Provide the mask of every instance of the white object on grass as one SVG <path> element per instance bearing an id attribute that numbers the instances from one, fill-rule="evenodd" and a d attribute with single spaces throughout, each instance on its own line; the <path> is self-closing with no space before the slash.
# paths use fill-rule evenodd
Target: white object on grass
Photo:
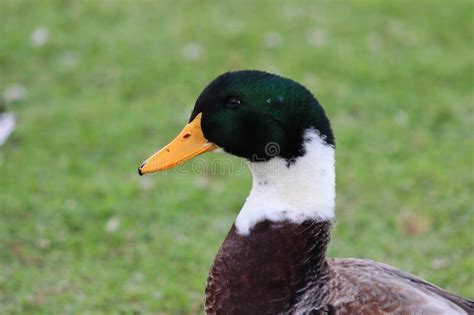
<path id="1" fill-rule="evenodd" d="M 4 144 L 9 136 L 14 130 L 16 125 L 16 119 L 14 113 L 10 113 L 6 112 L 8 113 L 0 113 L 0 146 Z"/>

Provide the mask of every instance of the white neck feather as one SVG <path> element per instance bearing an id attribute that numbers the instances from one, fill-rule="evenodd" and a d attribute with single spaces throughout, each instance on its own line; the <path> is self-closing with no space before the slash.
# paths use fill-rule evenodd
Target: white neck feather
<path id="1" fill-rule="evenodd" d="M 253 175 L 253 183 L 251 191 L 235 222 L 235 226 L 240 234 L 247 235 L 253 226 L 264 220 L 277 221 L 287 221 L 295 223 L 300 223 L 308 219 L 317 220 L 330 220 L 334 219 L 335 195 L 335 156 L 334 147 L 324 142 L 317 131 L 309 128 L 304 135 L 305 143 L 305 155 L 298 158 L 288 168 L 288 161 L 277 156 L 266 162 L 248 162 L 249 167 Z"/>

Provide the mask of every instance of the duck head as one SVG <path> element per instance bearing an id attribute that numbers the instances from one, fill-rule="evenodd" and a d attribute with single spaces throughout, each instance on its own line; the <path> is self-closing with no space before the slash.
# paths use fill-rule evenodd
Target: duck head
<path id="1" fill-rule="evenodd" d="M 224 73 L 211 82 L 198 97 L 188 123 L 173 141 L 145 161 L 138 169 L 139 175 L 165 170 L 205 152 L 221 149 L 230 154 L 246 159 L 253 174 L 253 183 L 252 190 L 236 220 L 236 228 L 243 234 L 247 234 L 255 224 L 265 219 L 278 221 L 288 220 L 294 222 L 301 222 L 308 219 L 332 219 L 335 195 L 334 150 L 334 139 L 328 118 L 316 98 L 302 85 L 294 81 L 272 74 L 260 71 L 237 71 Z"/>
<path id="2" fill-rule="evenodd" d="M 305 132 L 310 129 L 314 129 L 326 144 L 334 146 L 334 140 L 329 121 L 322 107 L 312 94 L 302 85 L 294 81 L 267 72 L 246 70 L 246 71 L 227 72 L 219 76 L 208 85 L 198 97 L 188 123 L 172 142 L 146 160 L 139 168 L 140 175 L 170 168 L 197 155 L 220 148 L 230 154 L 244 158 L 252 162 L 264 162 L 276 157 L 286 160 L 289 165 L 305 154 Z"/>

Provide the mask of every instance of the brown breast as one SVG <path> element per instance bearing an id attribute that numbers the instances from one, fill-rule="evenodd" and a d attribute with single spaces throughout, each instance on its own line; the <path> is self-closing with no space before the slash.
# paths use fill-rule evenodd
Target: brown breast
<path id="1" fill-rule="evenodd" d="M 299 291 L 307 284 L 310 278 L 315 286 L 318 279 L 323 280 L 326 271 L 324 257 L 325 250 L 328 242 L 331 223 L 310 221 L 299 224 L 285 222 L 279 223 L 265 221 L 256 225 L 248 236 L 237 234 L 235 226 L 233 226 L 219 251 L 209 274 L 206 290 L 206 298 L 205 305 L 207 314 L 277 314 L 282 312 L 297 300 Z"/>
<path id="2" fill-rule="evenodd" d="M 446 292 L 418 278 L 386 265 L 367 260 L 351 259 L 325 259 L 325 253 L 330 238 L 331 222 L 306 221 L 301 224 L 265 221 L 256 225 L 251 231 L 250 235 L 239 235 L 233 225 L 219 251 L 209 274 L 206 290 L 205 308 L 207 314 L 377 314 L 412 314 L 416 313 L 431 314 L 474 314 L 474 303 Z"/>

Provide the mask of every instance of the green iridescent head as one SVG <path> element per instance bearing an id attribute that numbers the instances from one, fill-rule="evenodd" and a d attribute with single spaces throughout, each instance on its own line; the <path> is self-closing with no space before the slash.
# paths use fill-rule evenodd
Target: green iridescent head
<path id="1" fill-rule="evenodd" d="M 304 149 L 304 134 L 306 130 L 313 128 L 318 131 L 323 140 L 329 145 L 334 145 L 334 139 L 329 121 L 323 109 L 312 93 L 299 83 L 276 75 L 260 71 L 243 70 L 245 71 L 228 72 L 219 76 L 206 87 L 198 98 L 190 118 L 190 122 L 200 113 L 202 113 L 202 130 L 205 137 L 229 153 L 253 161 L 264 161 L 276 156 L 286 159 L 291 163 L 294 159 L 305 154 Z M 270 151 L 269 144 L 274 146 Z"/>

